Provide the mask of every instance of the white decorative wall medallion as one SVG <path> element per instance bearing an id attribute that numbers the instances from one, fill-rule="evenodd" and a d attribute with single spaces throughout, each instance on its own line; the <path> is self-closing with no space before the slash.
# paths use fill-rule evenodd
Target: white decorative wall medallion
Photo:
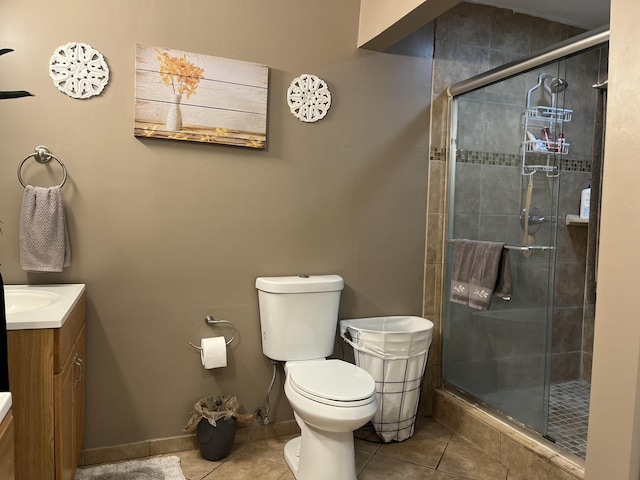
<path id="1" fill-rule="evenodd" d="M 325 117 L 331 105 L 331 95 L 327 85 L 323 80 L 314 75 L 307 74 L 303 74 L 292 81 L 287 91 L 287 102 L 293 115 L 300 120 L 304 122 L 315 122 Z"/>
<path id="2" fill-rule="evenodd" d="M 109 77 L 109 69 L 102 54 L 88 45 L 83 43 L 70 42 L 63 46 L 58 47 L 49 61 L 49 73 L 55 85 L 60 91 L 73 98 L 84 99 L 100 94 L 108 83 Z"/>

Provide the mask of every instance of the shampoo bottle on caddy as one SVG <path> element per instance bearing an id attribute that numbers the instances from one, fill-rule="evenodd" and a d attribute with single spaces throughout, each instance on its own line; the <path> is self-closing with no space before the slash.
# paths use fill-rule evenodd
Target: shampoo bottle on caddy
<path id="1" fill-rule="evenodd" d="M 590 202 L 590 192 L 591 190 L 590 185 L 586 188 L 581 191 L 580 212 L 580 218 L 584 219 L 589 218 Z"/>

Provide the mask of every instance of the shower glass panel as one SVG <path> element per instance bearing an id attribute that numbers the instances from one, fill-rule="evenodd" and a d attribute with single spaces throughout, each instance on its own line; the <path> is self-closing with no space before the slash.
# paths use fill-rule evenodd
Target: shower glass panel
<path id="1" fill-rule="evenodd" d="M 513 296 L 507 301 L 494 297 L 490 308 L 485 311 L 450 302 L 445 305 L 444 383 L 462 390 L 495 409 L 544 435 L 548 434 L 552 322 L 554 305 L 555 257 L 558 222 L 558 194 L 563 160 L 572 146 L 567 132 L 572 113 L 564 98 L 571 82 L 567 77 L 567 60 L 562 60 L 453 98 L 450 164 L 448 238 L 498 241 L 517 248 L 529 247 L 528 251 L 509 250 L 513 280 Z M 452 265 L 453 247 L 448 243 L 446 266 Z M 449 289 L 451 273 L 449 268 L 446 285 Z"/>
<path id="2" fill-rule="evenodd" d="M 608 46 L 605 40 L 554 58 L 545 57 L 536 68 L 527 58 L 521 64 L 533 68 L 498 81 L 492 71 L 452 86 L 450 91 L 460 92 L 452 98 L 450 135 L 447 238 L 498 241 L 514 248 L 509 250 L 514 292 L 508 301 L 494 297 L 489 310 L 478 310 L 449 301 L 453 247 L 447 242 L 444 314 L 443 377 L 445 387 L 455 388 L 552 440 L 566 450 L 585 458 L 595 309 L 597 259 L 606 105 Z M 587 218 L 579 218 L 581 191 L 591 184 L 590 212 Z M 512 71 L 510 63 L 501 72 Z"/>

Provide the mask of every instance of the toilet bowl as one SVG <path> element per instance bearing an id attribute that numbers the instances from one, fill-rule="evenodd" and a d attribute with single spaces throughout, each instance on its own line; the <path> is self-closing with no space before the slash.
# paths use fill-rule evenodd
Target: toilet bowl
<path id="1" fill-rule="evenodd" d="M 333 353 L 336 332 L 340 294 L 344 286 L 342 277 L 335 275 L 303 275 L 275 277 L 260 277 L 255 280 L 258 293 L 263 354 L 274 361 L 285 361 L 285 378 L 284 390 L 301 431 L 301 436 L 289 441 L 285 447 L 285 459 L 297 480 L 356 480 L 354 441 L 353 431 L 363 426 L 373 417 L 377 410 L 375 381 L 369 373 L 357 366 L 340 360 L 326 359 Z"/>
<path id="2" fill-rule="evenodd" d="M 289 441 L 285 447 L 285 459 L 297 480 L 356 480 L 355 457 L 353 438 L 353 431 L 367 423 L 374 415 L 377 409 L 375 382 L 367 372 L 352 364 L 338 360 L 329 360 L 322 359 L 298 362 L 286 362 L 285 367 L 286 378 L 284 388 L 285 394 L 294 412 L 295 418 L 301 430 L 301 436 Z"/>

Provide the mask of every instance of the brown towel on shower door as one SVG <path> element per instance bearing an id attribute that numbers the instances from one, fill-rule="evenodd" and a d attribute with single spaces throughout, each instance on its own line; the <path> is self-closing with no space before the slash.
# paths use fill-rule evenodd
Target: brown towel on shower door
<path id="1" fill-rule="evenodd" d="M 467 305 L 469 304 L 469 281 L 472 261 L 475 251 L 475 242 L 468 240 L 452 240 L 453 248 L 451 276 L 450 301 L 452 302 Z"/>
<path id="2" fill-rule="evenodd" d="M 509 249 L 503 248 L 499 266 L 498 269 L 498 276 L 494 293 L 494 295 L 506 301 L 510 301 L 513 290 Z"/>
<path id="3" fill-rule="evenodd" d="M 504 249 L 505 243 L 497 242 L 466 240 L 453 240 L 453 256 L 451 276 L 451 286 L 450 301 L 462 304 L 481 310 L 487 310 L 490 305 L 494 292 L 504 298 L 510 297 L 512 285 L 510 263 L 508 252 Z"/>

